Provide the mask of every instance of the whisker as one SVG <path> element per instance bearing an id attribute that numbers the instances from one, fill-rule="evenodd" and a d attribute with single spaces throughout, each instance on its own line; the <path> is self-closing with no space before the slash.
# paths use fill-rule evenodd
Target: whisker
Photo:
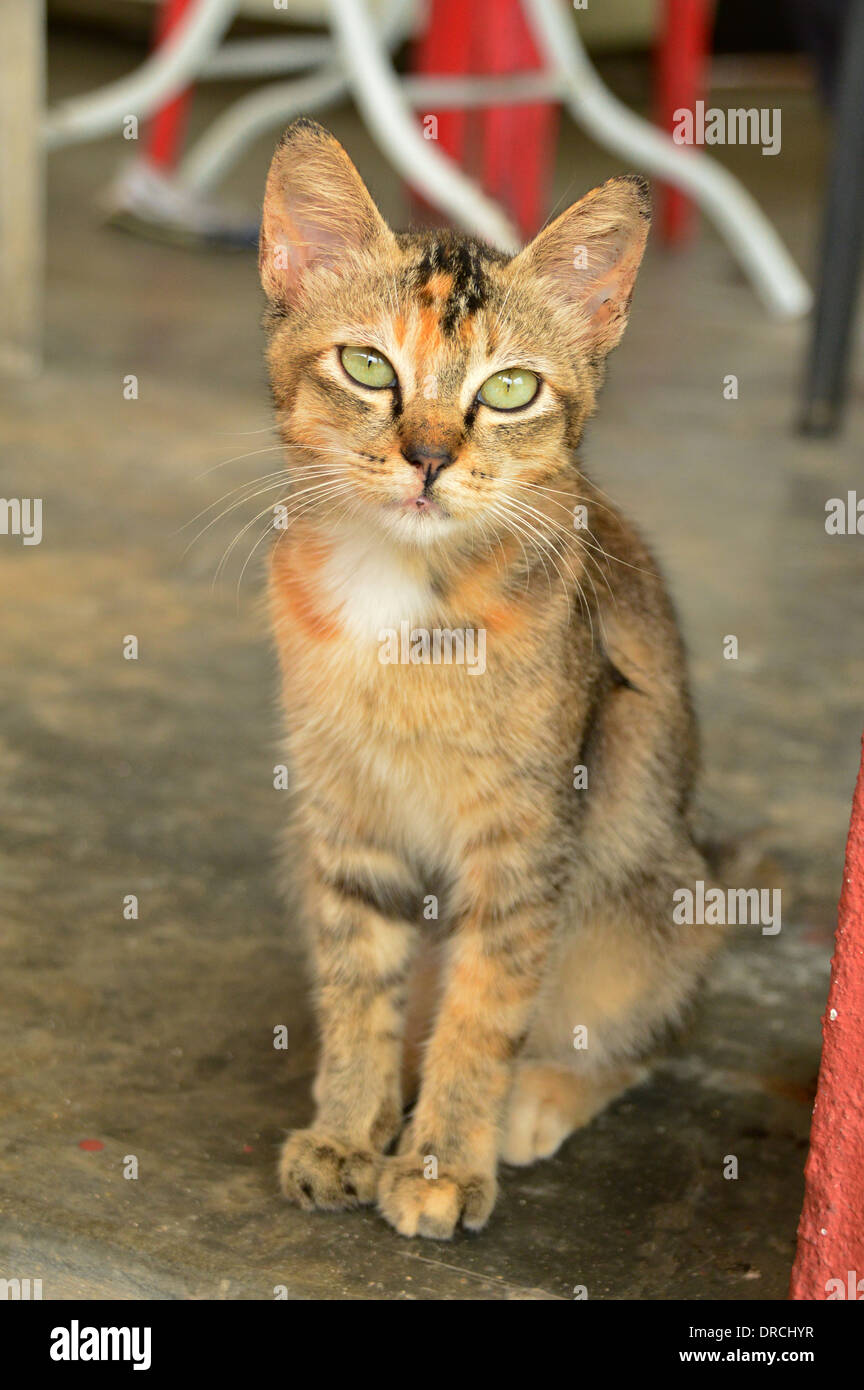
<path id="1" fill-rule="evenodd" d="M 280 443 L 275 443 L 272 445 L 266 446 L 260 449 L 251 451 L 238 455 L 214 465 L 193 477 L 193 481 L 197 481 L 202 478 L 221 468 L 248 458 L 257 456 L 264 453 L 281 450 L 284 446 Z"/>
<path id="2" fill-rule="evenodd" d="M 344 489 L 349 499 L 340 514 L 339 521 L 346 515 L 357 514 L 357 507 L 350 488 L 346 483 Z M 304 504 L 290 522 L 292 526 L 312 509 L 320 499 L 313 499 L 309 502 Z M 276 541 L 274 548 L 274 552 L 282 542 L 290 530 L 290 526 L 283 529 Z M 338 497 L 337 502 L 325 512 L 321 520 L 326 521 L 338 503 Z M 265 537 L 262 536 L 253 548 L 247 560 L 251 558 L 258 546 Z M 239 604 L 240 584 L 244 572 L 241 571 L 240 581 L 238 579 L 237 598 Z"/>
<path id="3" fill-rule="evenodd" d="M 240 592 L 244 575 L 248 566 L 259 547 L 273 528 L 271 522 L 255 543 L 249 553 L 241 569 L 236 588 L 236 598 L 239 607 Z M 306 513 L 313 505 L 317 505 L 321 498 L 317 497 L 302 506 L 291 520 L 289 526 L 280 528 L 283 532 L 287 532 L 297 519 Z M 348 484 L 340 484 L 339 488 L 348 491 Z M 328 509 L 323 519 L 330 515 L 332 509 Z"/>
<path id="4" fill-rule="evenodd" d="M 544 488 L 537 484 L 508 480 L 508 486 L 513 486 L 536 489 L 537 491 L 559 493 L 570 498 L 575 505 L 595 506 L 616 516 L 620 515 L 613 508 L 605 507 L 592 498 L 581 501 L 577 495 L 554 489 Z M 601 546 L 593 532 L 585 527 L 585 534 L 590 535 L 597 543 L 594 548 L 609 560 L 654 578 L 653 572 L 623 560 L 607 551 Z M 550 499 L 550 504 L 560 506 L 570 514 L 571 509 Z M 575 538 L 579 539 L 581 535 L 574 532 Z"/>
<path id="5" fill-rule="evenodd" d="M 176 536 L 193 524 L 227 499 L 244 490 L 255 487 L 259 484 L 278 477 L 288 476 L 285 469 L 279 469 L 267 474 L 259 476 L 253 479 L 249 479 L 226 492 L 222 496 L 206 506 L 188 521 L 175 530 L 172 535 Z"/>
<path id="6" fill-rule="evenodd" d="M 252 526 L 270 511 L 274 510 L 274 506 L 267 506 L 243 526 L 223 553 L 216 570 L 214 577 L 215 582 L 238 542 Z M 314 501 L 321 500 L 322 496 L 328 495 L 329 490 L 346 486 L 342 483 L 335 483 L 331 480 L 325 480 L 296 494 L 295 501 L 309 493 L 315 494 Z M 290 515 L 293 509 L 288 509 L 287 514 Z M 309 498 L 310 505 L 314 498 Z"/>
<path id="7" fill-rule="evenodd" d="M 520 536 L 515 532 L 508 528 L 508 534 L 513 535 L 519 545 L 525 565 L 525 575 L 523 583 L 523 593 L 527 591 L 528 583 L 530 578 L 531 566 L 531 561 Z M 502 555 L 504 554 L 502 544 Z"/>
<path id="8" fill-rule="evenodd" d="M 269 491 L 281 489 L 287 485 L 288 480 L 280 475 L 270 475 L 274 479 L 262 487 L 258 488 L 254 491 L 245 493 L 220 513 L 212 518 L 188 544 L 181 555 L 181 561 L 188 552 L 206 533 L 213 526 L 245 503 L 251 501 Z M 255 482 L 264 482 L 263 478 Z"/>
<path id="9" fill-rule="evenodd" d="M 593 646 L 593 622 L 591 616 L 590 608 L 578 577 L 573 573 L 564 557 L 560 552 L 556 552 L 549 537 L 544 534 L 524 513 L 525 504 L 509 496 L 502 500 L 524 510 L 517 512 L 523 525 L 527 527 L 540 541 L 547 549 L 553 565 L 561 578 L 568 604 L 568 613 L 570 613 L 569 594 L 566 581 L 558 565 L 559 559 L 571 581 L 575 586 L 584 605 L 586 614 L 591 628 Z M 548 522 L 549 518 L 541 518 Z"/>
<path id="10" fill-rule="evenodd" d="M 271 419 L 270 423 L 259 429 L 240 431 L 215 431 L 214 434 L 218 437 L 239 437 L 262 433 L 277 427 Z"/>
<path id="11" fill-rule="evenodd" d="M 594 498 L 585 497 L 577 491 L 550 487 L 546 484 L 541 484 L 534 481 L 524 480 L 517 482 L 517 486 L 533 489 L 542 492 L 566 497 L 574 504 L 579 504 L 596 507 L 616 517 L 616 519 L 620 518 L 620 512 L 613 506 L 608 506 Z M 591 486 L 593 490 L 599 491 L 592 482 Z"/>
<path id="12" fill-rule="evenodd" d="M 529 546 L 532 545 L 531 537 L 519 524 L 508 509 L 494 503 L 489 507 L 492 512 L 505 522 L 508 531 L 518 539 L 523 535 L 528 540 Z M 551 598 L 553 590 L 551 577 L 545 561 L 544 552 L 541 550 L 537 552 L 537 556 L 543 568 Z"/>
<path id="13" fill-rule="evenodd" d="M 183 552 L 183 556 L 216 523 L 238 507 L 260 495 L 266 490 L 292 484 L 296 475 L 301 482 L 311 477 L 330 477 L 342 471 L 332 465 L 322 465 L 318 468 L 297 470 L 293 473 L 283 468 L 249 481 L 225 494 L 180 529 L 184 529 L 227 498 L 244 489 L 243 495 L 210 520 L 193 539 Z M 264 488 L 258 489 L 258 485 L 264 483 L 268 485 Z M 249 488 L 258 490 L 248 491 Z"/>
<path id="14" fill-rule="evenodd" d="M 589 551 L 595 547 L 589 547 L 579 534 L 571 531 L 553 518 L 549 518 L 543 513 L 529 504 L 517 499 L 513 499 L 516 504 L 533 515 L 542 522 L 546 522 L 558 531 L 567 545 L 575 545 L 581 549 L 586 546 Z M 599 575 L 603 580 L 614 602 L 615 598 L 611 585 L 595 558 L 589 554 L 588 558 L 592 559 Z M 590 571 L 582 570 L 591 585 L 598 611 L 599 618 L 599 601 Z"/>

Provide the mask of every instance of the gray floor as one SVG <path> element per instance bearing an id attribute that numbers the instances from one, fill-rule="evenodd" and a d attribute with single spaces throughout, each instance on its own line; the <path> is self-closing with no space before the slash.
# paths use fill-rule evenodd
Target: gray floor
<path id="1" fill-rule="evenodd" d="M 102 227 L 93 200 L 129 149 L 118 138 L 51 156 L 46 370 L 41 380 L 2 393 L 3 495 L 44 497 L 44 541 L 37 548 L 0 538 L 4 660 L 0 669 L 3 969 L 0 1276 L 42 1278 L 45 1298 L 270 1298 L 279 1284 L 294 1298 L 567 1299 L 582 1284 L 592 1299 L 784 1298 L 792 1256 L 843 847 L 862 722 L 864 541 L 825 536 L 824 501 L 860 484 L 864 419 L 860 383 L 842 443 L 804 443 L 793 431 L 805 328 L 768 320 L 709 228 L 690 251 L 670 257 L 654 244 L 586 455 L 594 477 L 641 522 L 663 559 L 683 617 L 705 735 L 704 823 L 753 845 L 763 880 L 783 886 L 783 931 L 775 938 L 742 928 L 717 968 L 691 1027 L 652 1079 L 535 1170 L 505 1173 L 501 1202 L 486 1232 L 445 1245 L 405 1242 L 373 1215 L 307 1216 L 282 1204 L 273 1168 L 280 1134 L 308 1117 L 314 1043 L 294 924 L 276 894 L 272 844 L 286 805 L 270 782 L 277 749 L 274 667 L 259 603 L 260 568 L 253 562 L 237 597 L 237 563 L 215 588 L 212 574 L 237 525 L 214 526 L 184 554 L 198 511 L 269 464 L 269 438 L 253 256 L 190 253 L 134 239 Z M 722 152 L 761 197 L 804 265 L 813 263 L 825 140 L 810 97 L 782 92 L 784 150 L 773 160 L 748 150 Z M 53 49 L 52 93 L 80 90 L 131 65 L 133 52 L 65 40 Z M 557 192 L 565 201 L 622 167 L 570 129 L 562 142 Z M 331 117 L 391 216 L 404 215 L 397 188 L 347 108 Z M 232 194 L 255 203 L 273 142 L 259 142 L 230 180 Z M 122 660 L 124 635 L 139 636 L 140 660 Z M 740 660 L 722 660 L 724 635 L 739 636 Z M 291 1049 L 273 1051 L 273 1027 L 288 1025 Z M 139 376 L 139 400 L 123 401 L 123 376 Z M 139 920 L 123 920 L 123 896 L 139 896 Z M 725 374 L 739 376 L 740 399 L 723 400 Z M 723 1179 L 725 1156 L 738 1156 L 739 1179 Z M 138 1180 L 122 1176 L 128 1155 L 138 1158 Z M 197 105 L 203 123 L 220 93 Z"/>

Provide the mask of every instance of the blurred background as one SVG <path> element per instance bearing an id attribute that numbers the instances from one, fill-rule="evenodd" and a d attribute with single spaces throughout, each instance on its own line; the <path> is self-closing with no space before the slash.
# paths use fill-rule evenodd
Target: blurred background
<path id="1" fill-rule="evenodd" d="M 792 1258 L 864 690 L 864 539 L 826 531 L 826 505 L 863 485 L 862 343 L 855 315 L 861 240 L 864 25 L 862 4 L 662 0 L 361 4 L 360 0 L 210 1 L 210 28 L 182 50 L 208 5 L 86 0 L 0 0 L 0 362 L 0 492 L 43 502 L 41 543 L 0 535 L 4 636 L 0 794 L 4 980 L 0 1272 L 44 1279 L 44 1297 L 269 1298 L 278 1283 L 300 1298 L 562 1299 L 583 1283 L 592 1298 L 784 1298 Z M 652 174 L 656 219 L 628 330 L 583 449 L 586 470 L 639 524 L 664 565 L 688 642 L 705 749 L 699 827 L 746 850 L 741 886 L 781 886 L 784 924 L 778 937 L 739 927 L 685 1036 L 654 1076 L 539 1169 L 505 1174 L 503 1201 L 482 1238 L 416 1251 L 369 1213 L 314 1218 L 282 1205 L 273 1178 L 280 1135 L 308 1118 L 315 1045 L 294 921 L 277 895 L 272 848 L 289 794 L 272 786 L 279 745 L 274 668 L 259 600 L 267 533 L 255 482 L 278 465 L 263 367 L 254 243 L 266 169 L 282 127 L 307 112 L 339 136 L 392 224 L 454 221 L 509 246 L 613 173 Z M 717 143 L 700 152 L 671 141 L 676 111 L 753 109 L 780 143 Z M 740 1157 L 740 1180 L 723 1181 L 726 1154 Z M 273 1028 L 288 1025 L 290 1049 L 273 1050 Z M 127 1154 L 138 1156 L 140 1179 L 123 1178 Z M 723 658 L 727 635 L 738 637 L 738 660 Z M 157 66 L 178 63 L 166 91 Z"/>

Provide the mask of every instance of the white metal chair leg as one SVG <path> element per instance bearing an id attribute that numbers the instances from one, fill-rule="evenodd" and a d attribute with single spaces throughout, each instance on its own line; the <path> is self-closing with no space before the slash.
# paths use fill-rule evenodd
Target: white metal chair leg
<path id="1" fill-rule="evenodd" d="M 301 114 L 311 112 L 340 99 L 347 90 L 348 80 L 332 37 L 324 40 L 289 40 L 301 56 L 310 57 L 323 46 L 324 63 L 314 72 L 293 80 L 260 88 L 235 102 L 220 116 L 213 121 L 207 130 L 187 152 L 177 171 L 177 182 L 194 195 L 203 195 L 213 188 L 256 136 Z M 378 29 L 382 48 L 390 50 L 410 32 L 413 17 L 410 0 L 390 0 L 388 5 L 379 8 Z M 205 69 L 206 76 L 222 55 L 241 47 L 239 40 L 236 45 L 226 45 Z M 248 41 L 250 55 L 258 46 L 258 41 Z M 267 40 L 267 44 L 278 45 L 279 41 Z"/>
<path id="2" fill-rule="evenodd" d="M 565 81 L 565 101 L 572 115 L 600 144 L 615 150 L 648 172 L 678 186 L 692 196 L 716 224 L 769 310 L 779 317 L 791 318 L 806 314 L 812 303 L 812 292 L 773 227 L 749 193 L 726 169 L 701 153 L 682 148 L 618 101 L 606 88 L 589 61 L 573 18 L 557 0 L 525 0 L 526 12 L 545 63 Z"/>
<path id="3" fill-rule="evenodd" d="M 399 80 L 382 49 L 365 0 L 328 0 L 331 23 L 342 63 L 365 124 L 389 162 L 434 205 L 445 210 L 460 226 L 507 251 L 516 251 L 520 238 L 509 218 L 456 165 L 423 136 L 404 97 Z"/>
<path id="4" fill-rule="evenodd" d="M 262 39 L 243 39 L 227 42 L 206 59 L 199 70 L 199 76 L 204 79 L 215 79 L 278 76 L 325 63 L 332 55 L 332 41 L 328 38 L 293 36 L 286 38 L 269 37 Z"/>
<path id="5" fill-rule="evenodd" d="M 205 60 L 214 51 L 238 8 L 238 0 L 197 0 L 159 49 L 129 76 L 86 95 L 68 100 L 47 113 L 43 126 L 43 136 L 46 148 L 50 149 L 74 142 L 98 137 L 118 128 L 124 117 L 131 114 L 144 119 L 196 77 Z"/>
<path id="6" fill-rule="evenodd" d="M 284 124 L 298 115 L 314 111 L 339 99 L 346 92 L 347 78 L 341 67 L 332 64 L 309 76 L 282 83 L 268 85 L 235 102 L 213 122 L 182 160 L 177 172 L 177 181 L 191 193 L 203 194 L 217 183 L 257 135 L 279 124 Z"/>

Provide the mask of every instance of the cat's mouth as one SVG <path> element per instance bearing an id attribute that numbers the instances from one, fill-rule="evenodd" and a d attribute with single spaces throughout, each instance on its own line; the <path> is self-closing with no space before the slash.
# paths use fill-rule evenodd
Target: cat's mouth
<path id="1" fill-rule="evenodd" d="M 389 503 L 388 510 L 394 511 L 406 517 L 416 518 L 421 522 L 431 522 L 436 519 L 450 518 L 450 513 L 442 504 L 438 497 L 431 493 L 428 489 L 424 488 L 421 492 L 411 496 L 395 499 Z"/>
<path id="2" fill-rule="evenodd" d="M 440 502 L 425 492 L 422 493 L 399 504 L 405 511 L 422 516 L 434 517 L 447 515 Z"/>
<path id="3" fill-rule="evenodd" d="M 411 544 L 433 542 L 449 535 L 455 523 L 452 513 L 435 497 L 425 492 L 407 498 L 393 499 L 384 508 L 384 514 L 389 520 L 388 529 L 392 528 L 395 534 Z"/>

